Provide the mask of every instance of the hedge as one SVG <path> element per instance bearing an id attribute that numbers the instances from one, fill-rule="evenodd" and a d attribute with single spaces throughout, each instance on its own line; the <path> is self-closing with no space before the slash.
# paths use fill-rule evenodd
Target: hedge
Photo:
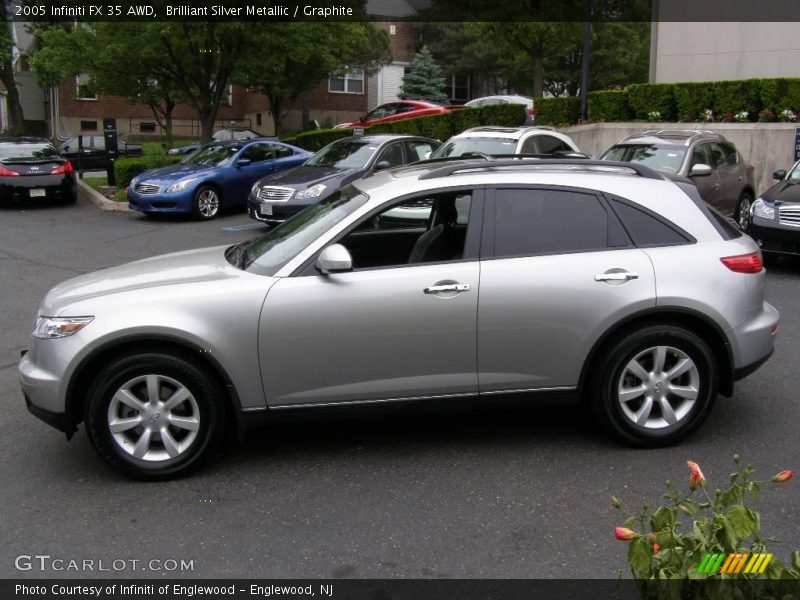
<path id="1" fill-rule="evenodd" d="M 713 93 L 714 111 L 718 116 L 727 115 L 727 120 L 731 119 L 736 113 L 747 112 L 749 120 L 755 120 L 762 108 L 761 103 L 761 85 L 758 79 L 735 81 L 719 81 L 713 83 Z"/>
<path id="2" fill-rule="evenodd" d="M 672 84 L 633 84 L 627 88 L 629 104 L 636 119 L 648 120 L 669 121 L 675 120 L 675 103 Z M 658 117 L 651 117 L 651 113 L 658 113 Z"/>
<path id="3" fill-rule="evenodd" d="M 684 122 L 694 122 L 700 120 L 704 120 L 706 110 L 713 110 L 714 104 L 714 94 L 713 85 L 708 82 L 687 82 L 681 83 L 673 84 L 673 93 L 675 101 L 677 120 Z"/>
<path id="4" fill-rule="evenodd" d="M 526 106 L 513 105 L 494 105 L 478 108 L 467 108 L 459 109 L 443 114 L 378 124 L 365 128 L 365 133 L 384 134 L 403 134 L 418 135 L 443 141 L 471 127 L 495 125 L 513 127 L 523 125 L 527 116 Z M 340 138 L 352 135 L 352 129 L 331 129 L 310 131 L 282 138 L 284 142 L 298 146 L 310 151 L 315 151 Z"/>
<path id="5" fill-rule="evenodd" d="M 145 155 L 141 157 L 131 158 L 119 158 L 114 161 L 114 170 L 117 186 L 121 188 L 127 186 L 134 177 L 147 170 L 176 164 L 181 160 L 182 156 L 158 155 Z"/>
<path id="6" fill-rule="evenodd" d="M 588 107 L 590 120 L 595 121 L 626 121 L 631 119 L 633 115 L 628 99 L 628 95 L 626 90 L 614 90 L 610 91 L 597 91 L 588 93 Z"/>
<path id="7" fill-rule="evenodd" d="M 576 97 L 549 97 L 536 100 L 536 125 L 551 125 L 556 126 L 577 123 L 580 112 L 580 100 Z"/>

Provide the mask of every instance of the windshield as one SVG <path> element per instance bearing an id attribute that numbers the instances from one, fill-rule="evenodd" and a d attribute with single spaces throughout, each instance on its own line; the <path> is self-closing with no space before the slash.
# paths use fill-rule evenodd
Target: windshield
<path id="1" fill-rule="evenodd" d="M 627 144 L 613 147 L 602 156 L 602 160 L 642 163 L 646 166 L 658 171 L 674 174 L 680 172 L 686 153 L 686 148 L 671 146 L 661 146 L 646 144 Z"/>
<path id="2" fill-rule="evenodd" d="M 476 138 L 463 138 L 451 139 L 434 152 L 430 158 L 443 158 L 452 156 L 454 157 L 476 152 L 488 155 L 512 155 L 516 153 L 516 148 L 517 140 L 505 138 L 497 138 L 480 137 Z"/>
<path id="3" fill-rule="evenodd" d="M 27 158 L 46 158 L 55 156 L 58 154 L 55 148 L 48 144 L 11 144 L 9 145 L 0 145 L 0 159 Z"/>
<path id="4" fill-rule="evenodd" d="M 306 165 L 315 166 L 333 167 L 341 169 L 349 169 L 362 168 L 368 163 L 379 147 L 377 143 L 371 143 L 364 141 L 337 141 L 323 149 L 305 163 Z"/>
<path id="5" fill-rule="evenodd" d="M 317 238 L 364 204 L 368 197 L 352 186 L 347 186 L 317 203 L 303 210 L 295 216 L 264 235 L 244 242 L 232 248 L 240 256 L 239 267 L 247 271 L 252 265 L 254 271 L 260 274 L 272 276 L 282 267 Z M 235 254 L 231 251 L 228 256 Z"/>
<path id="6" fill-rule="evenodd" d="M 183 164 L 213 166 L 223 166 L 229 162 L 232 156 L 236 154 L 241 148 L 241 146 L 233 145 L 210 144 L 187 156 L 180 162 Z"/>
<path id="7" fill-rule="evenodd" d="M 795 165 L 786 177 L 785 179 L 791 181 L 800 181 L 800 161 L 795 164 Z"/>

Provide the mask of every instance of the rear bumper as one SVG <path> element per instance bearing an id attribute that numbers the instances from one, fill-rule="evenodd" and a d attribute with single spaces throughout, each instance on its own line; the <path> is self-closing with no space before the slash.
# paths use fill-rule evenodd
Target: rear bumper
<path id="1" fill-rule="evenodd" d="M 22 176 L 16 177 L 4 177 L 0 183 L 0 200 L 17 202 L 30 200 L 37 201 L 55 200 L 59 201 L 73 199 L 77 192 L 74 174 L 61 175 Z M 44 190 L 44 196 L 31 196 L 31 190 Z"/>
<path id="2" fill-rule="evenodd" d="M 740 325 L 730 331 L 730 336 L 735 342 L 736 351 L 735 353 L 734 378 L 738 380 L 754 372 L 769 359 L 774 350 L 774 343 L 780 320 L 780 316 L 777 310 L 771 304 L 764 302 L 761 310 L 756 311 Z"/>

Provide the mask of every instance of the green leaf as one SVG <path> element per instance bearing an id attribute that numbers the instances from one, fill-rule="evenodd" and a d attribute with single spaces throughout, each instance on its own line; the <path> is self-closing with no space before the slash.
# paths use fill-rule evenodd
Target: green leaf
<path id="1" fill-rule="evenodd" d="M 793 568 L 799 571 L 800 571 L 800 551 L 797 550 L 791 553 L 791 563 Z"/>
<path id="2" fill-rule="evenodd" d="M 751 510 L 742 505 L 736 505 L 729 509 L 726 514 L 726 520 L 737 536 L 744 538 L 748 537 L 756 532 L 757 524 L 757 519 Z"/>
<path id="3" fill-rule="evenodd" d="M 736 533 L 736 528 L 734 528 L 727 516 L 720 515 L 715 521 L 716 529 L 716 537 L 727 551 L 734 551 L 737 549 L 739 540 Z"/>
<path id="4" fill-rule="evenodd" d="M 701 519 L 693 522 L 693 534 L 696 540 L 703 545 L 707 545 L 707 538 L 704 529 L 705 523 L 705 519 Z"/>
<path id="5" fill-rule="evenodd" d="M 721 506 L 728 506 L 738 501 L 742 498 L 744 489 L 739 484 L 734 484 L 727 490 L 720 495 L 719 499 Z"/>
<path id="6" fill-rule="evenodd" d="M 759 483 L 755 482 L 750 482 L 748 485 L 748 490 L 754 499 L 757 499 L 760 493 L 760 487 Z"/>
<path id="7" fill-rule="evenodd" d="M 675 509 L 663 506 L 655 511 L 652 516 L 650 522 L 652 530 L 655 532 L 671 528 L 671 527 L 675 520 Z"/>
<path id="8" fill-rule="evenodd" d="M 651 556 L 651 548 L 645 538 L 640 537 L 630 541 L 628 552 L 628 561 L 632 569 L 636 573 L 645 573 L 649 571 Z"/>

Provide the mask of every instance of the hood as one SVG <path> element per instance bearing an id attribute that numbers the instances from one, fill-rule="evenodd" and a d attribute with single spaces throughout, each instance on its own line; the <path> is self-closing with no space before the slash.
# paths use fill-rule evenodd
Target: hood
<path id="1" fill-rule="evenodd" d="M 149 170 L 136 177 L 136 182 L 150 182 L 166 184 L 174 182 L 189 176 L 204 173 L 216 168 L 205 165 L 196 165 L 177 164 Z"/>
<path id="2" fill-rule="evenodd" d="M 764 193 L 762 197 L 766 202 L 774 203 L 776 200 L 782 203 L 800 203 L 800 181 L 790 181 L 789 180 L 779 182 Z"/>
<path id="3" fill-rule="evenodd" d="M 60 283 L 49 291 L 42 304 L 42 314 L 49 316 L 57 316 L 59 312 L 71 304 L 87 299 L 129 291 L 187 283 L 224 280 L 236 278 L 242 273 L 226 261 L 224 253 L 227 246 L 216 247 L 173 253 L 137 261 L 83 275 Z"/>
<path id="4" fill-rule="evenodd" d="M 270 185 L 276 185 L 292 187 L 296 189 L 302 189 L 340 177 L 353 173 L 357 169 L 342 169 L 333 167 L 315 166 L 307 166 L 303 165 L 286 171 L 282 171 L 276 174 L 263 179 L 259 182 L 261 186 Z"/>

